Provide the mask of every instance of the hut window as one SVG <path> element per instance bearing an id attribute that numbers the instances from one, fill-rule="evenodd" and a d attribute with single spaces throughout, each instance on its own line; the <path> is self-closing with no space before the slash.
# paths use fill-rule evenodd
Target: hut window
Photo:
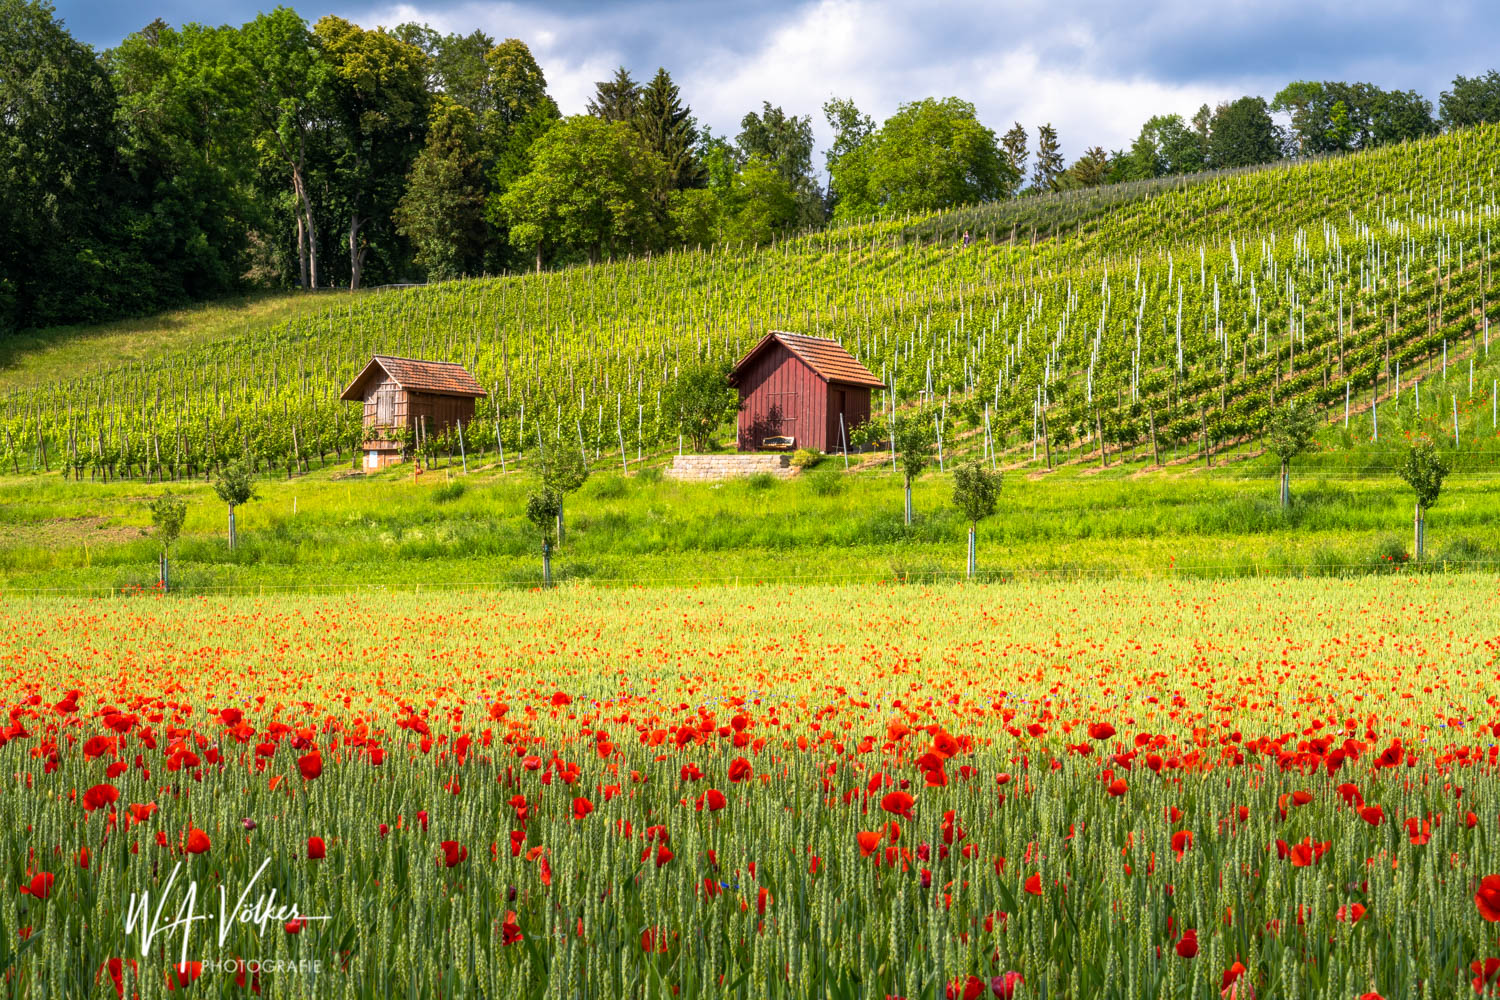
<path id="1" fill-rule="evenodd" d="M 388 390 L 382 390 L 377 392 L 375 396 L 376 406 L 376 423 L 383 425 L 389 424 L 393 421 L 394 401 L 394 394 Z"/>

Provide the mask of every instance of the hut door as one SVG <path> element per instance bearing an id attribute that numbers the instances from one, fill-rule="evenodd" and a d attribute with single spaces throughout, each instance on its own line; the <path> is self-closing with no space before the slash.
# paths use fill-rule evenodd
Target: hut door
<path id="1" fill-rule="evenodd" d="M 842 439 L 840 435 L 841 421 L 847 421 L 846 412 L 846 390 L 833 390 L 831 394 L 833 406 L 831 408 L 828 437 L 827 438 L 829 449 L 842 446 Z"/>
<path id="2" fill-rule="evenodd" d="M 797 409 L 798 393 L 794 392 L 769 393 L 771 406 L 769 428 L 771 436 L 782 436 L 797 437 Z M 797 440 L 797 445 L 801 446 L 801 441 Z"/>

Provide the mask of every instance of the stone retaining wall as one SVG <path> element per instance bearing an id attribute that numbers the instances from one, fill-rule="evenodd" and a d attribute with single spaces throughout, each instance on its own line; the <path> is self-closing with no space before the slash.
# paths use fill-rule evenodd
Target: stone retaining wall
<path id="1" fill-rule="evenodd" d="M 719 480 L 765 473 L 785 478 L 794 475 L 796 470 L 790 467 L 788 454 L 735 454 L 731 455 L 680 455 L 675 457 L 667 476 L 676 480 L 705 481 Z"/>

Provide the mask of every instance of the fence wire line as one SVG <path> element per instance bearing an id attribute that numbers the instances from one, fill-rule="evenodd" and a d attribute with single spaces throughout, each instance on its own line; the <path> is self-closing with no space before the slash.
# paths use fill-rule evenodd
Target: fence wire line
<path id="1" fill-rule="evenodd" d="M 875 583 L 902 586 L 957 584 L 999 585 L 1032 579 L 1098 580 L 1121 579 L 1177 579 L 1238 580 L 1258 578 L 1329 578 L 1415 576 L 1426 577 L 1500 570 L 1500 559 L 1445 560 L 1419 564 L 1392 563 L 1388 570 L 1367 562 L 1271 563 L 1240 564 L 1222 563 L 1156 567 L 1037 567 L 1023 570 L 982 572 L 972 580 L 959 570 L 909 573 L 876 573 L 634 577 L 584 577 L 560 580 L 550 589 L 563 592 L 593 589 L 697 589 L 717 587 L 813 586 Z M 0 588 L 0 601 L 12 597 L 74 597 L 117 598 L 156 597 L 185 599 L 204 596 L 262 596 L 266 594 L 320 593 L 332 596 L 368 594 L 416 594 L 427 591 L 528 591 L 544 589 L 539 581 L 491 580 L 368 584 L 347 583 L 218 585 L 161 592 L 153 586 L 112 587 Z"/>

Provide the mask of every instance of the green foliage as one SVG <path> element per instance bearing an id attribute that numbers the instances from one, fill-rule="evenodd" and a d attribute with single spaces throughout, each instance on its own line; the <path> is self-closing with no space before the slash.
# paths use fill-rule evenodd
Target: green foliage
<path id="1" fill-rule="evenodd" d="M 486 57 L 496 46 L 494 39 L 479 29 L 467 35 L 452 34 L 442 35 L 426 25 L 408 22 L 399 26 L 391 32 L 398 39 L 417 48 L 427 56 L 429 68 L 428 88 L 473 113 L 477 120 L 496 108 Z"/>
<path id="2" fill-rule="evenodd" d="M 769 472 L 756 472 L 745 478 L 746 486 L 751 491 L 763 491 L 773 488 L 776 484 L 777 478 Z"/>
<path id="3" fill-rule="evenodd" d="M 824 458 L 821 452 L 808 449 L 797 449 L 790 458 L 790 463 L 792 467 L 800 469 L 810 469 L 818 465 Z"/>
<path id="4" fill-rule="evenodd" d="M 624 123 L 608 123 L 591 116 L 574 116 L 557 123 L 531 146 L 532 170 L 513 184 L 500 200 L 500 208 L 510 225 L 510 241 L 517 247 L 535 249 L 539 268 L 544 248 L 561 244 L 585 247 L 594 261 L 627 248 L 655 244 L 661 237 L 657 206 L 669 182 L 666 164 L 643 143 L 636 131 Z"/>
<path id="5" fill-rule="evenodd" d="M 548 486 L 543 488 L 530 494 L 526 504 L 526 518 L 539 531 L 545 548 L 556 545 L 556 527 L 558 516 L 562 508 L 562 497 Z"/>
<path id="6" fill-rule="evenodd" d="M 1025 166 L 1028 155 L 1028 136 L 1024 126 L 1017 122 L 1001 138 L 1002 153 L 1007 163 L 1008 173 L 1014 180 L 1006 194 L 1014 195 L 1026 176 Z"/>
<path id="7" fill-rule="evenodd" d="M 627 495 L 627 481 L 622 475 L 607 475 L 594 478 L 594 485 L 591 491 L 593 497 L 599 499 L 619 499 Z"/>
<path id="8" fill-rule="evenodd" d="M 1291 137 L 1296 152 L 1303 155 L 1369 148 L 1380 145 L 1425 137 L 1437 131 L 1430 102 L 1413 91 L 1386 91 L 1367 83 L 1295 81 L 1278 93 L 1269 106 L 1269 110 L 1287 113 L 1291 118 Z"/>
<path id="9" fill-rule="evenodd" d="M 803 209 L 797 193 L 778 169 L 757 154 L 751 157 L 732 177 L 728 188 L 713 192 L 719 209 L 714 218 L 714 237 L 720 243 L 744 243 L 751 246 L 763 244 L 797 224 L 802 217 Z"/>
<path id="10" fill-rule="evenodd" d="M 0 91 L 0 234 L 0 329 L 91 320 L 141 310 L 158 300 L 151 293 L 154 276 L 132 247 L 125 210 L 131 186 L 118 161 L 121 142 L 113 83 L 89 47 L 71 38 L 48 4 L 23 0 L 0 0 L 0 51 L 5 52 Z"/>
<path id="11" fill-rule="evenodd" d="M 788 222 L 806 226 L 822 222 L 824 215 L 822 194 L 813 175 L 812 160 L 814 141 L 810 116 L 789 116 L 778 106 L 763 101 L 762 113 L 747 113 L 741 121 L 741 131 L 736 139 L 737 152 L 743 162 L 758 160 L 774 168 L 795 204 L 795 209 Z"/>
<path id="12" fill-rule="evenodd" d="M 315 98 L 332 125 L 326 135 L 332 185 L 326 204 L 346 231 L 350 289 L 360 288 L 365 261 L 374 243 L 373 236 L 388 225 L 400 199 L 408 168 L 420 149 L 427 118 L 429 94 L 426 88 L 428 60 L 421 50 L 384 31 L 371 31 L 329 14 L 316 23 L 312 32 L 322 56 L 313 73 Z"/>
<path id="13" fill-rule="evenodd" d="M 1265 432 L 1268 449 L 1285 463 L 1313 447 L 1319 422 L 1316 411 L 1304 401 L 1295 400 L 1273 410 L 1267 419 Z"/>
<path id="14" fill-rule="evenodd" d="M 1093 187 L 1109 182 L 1111 170 L 1111 156 L 1103 147 L 1095 146 L 1088 149 L 1065 173 L 1058 183 L 1061 188 L 1070 189 Z"/>
<path id="15" fill-rule="evenodd" d="M 187 511 L 187 499 L 168 489 L 151 501 L 150 506 L 155 538 L 160 545 L 163 552 L 167 552 L 180 535 Z"/>
<path id="16" fill-rule="evenodd" d="M 576 447 L 566 441 L 557 440 L 546 450 L 542 479 L 545 490 L 556 496 L 560 505 L 563 498 L 581 488 L 589 477 L 590 471 Z"/>
<path id="17" fill-rule="evenodd" d="M 669 385 L 664 395 L 664 409 L 678 430 L 690 440 L 695 451 L 708 451 L 712 446 L 712 436 L 719 427 L 738 413 L 740 406 L 739 391 L 727 381 L 731 365 L 727 362 L 686 362 Z"/>
<path id="18" fill-rule="evenodd" d="M 1032 186 L 1039 191 L 1053 191 L 1060 187 L 1064 166 L 1064 162 L 1056 129 L 1050 123 L 1038 127 L 1038 136 L 1036 157 L 1032 173 Z"/>
<path id="19" fill-rule="evenodd" d="M 994 132 L 979 122 L 973 105 L 957 98 L 906 103 L 876 131 L 866 131 L 867 121 L 852 106 L 830 101 L 828 113 L 838 132 L 836 147 L 843 147 L 832 163 L 831 183 L 838 196 L 837 217 L 844 218 L 866 214 L 922 211 L 997 198 L 1013 190 L 1016 180 L 1009 161 L 1001 154 Z"/>
<path id="20" fill-rule="evenodd" d="M 707 178 L 696 152 L 697 129 L 689 108 L 682 102 L 678 87 L 664 68 L 660 68 L 651 80 L 641 88 L 633 124 L 649 150 L 665 165 L 665 183 L 668 190 L 679 190 L 704 186 Z"/>
<path id="21" fill-rule="evenodd" d="M 834 138 L 825 154 L 825 165 L 829 175 L 828 201 L 835 219 L 841 220 L 868 213 L 871 202 L 869 191 L 869 164 L 870 140 L 876 130 L 873 118 L 859 111 L 852 99 L 830 98 L 822 107 Z"/>
<path id="22" fill-rule="evenodd" d="M 1444 129 L 1450 131 L 1490 123 L 1500 122 L 1500 73 L 1492 69 L 1482 76 L 1468 77 L 1461 75 L 1456 76 L 1450 89 L 1442 92 L 1439 104 L 1441 121 Z"/>
<path id="23" fill-rule="evenodd" d="M 248 466 L 243 461 L 236 461 L 227 465 L 213 483 L 213 489 L 218 498 L 232 509 L 242 505 L 256 498 L 254 483 Z"/>
<path id="24" fill-rule="evenodd" d="M 605 121 L 630 123 L 634 121 L 639 111 L 641 96 L 641 89 L 624 66 L 619 66 L 611 80 L 597 82 L 594 96 L 588 101 L 587 108 L 588 113 Z"/>
<path id="25" fill-rule="evenodd" d="M 1278 129 L 1271 118 L 1265 101 L 1258 97 L 1246 96 L 1220 106 L 1213 115 L 1208 146 L 1209 160 L 1214 167 L 1240 167 L 1270 162 L 1280 157 L 1282 144 Z"/>
<path id="26" fill-rule="evenodd" d="M 473 112 L 443 95 L 434 103 L 425 146 L 415 159 L 395 216 L 397 231 L 413 243 L 415 262 L 434 282 L 476 273 L 482 268 L 487 234 L 484 221 L 485 181 L 480 154 L 480 139 Z"/>
<path id="27" fill-rule="evenodd" d="M 811 472 L 807 476 L 807 484 L 813 495 L 820 497 L 832 497 L 842 494 L 845 490 L 846 486 L 843 473 L 839 469 L 832 467 L 825 467 Z"/>
<path id="28" fill-rule="evenodd" d="M 483 124 L 484 129 L 502 141 L 507 138 L 541 109 L 554 119 L 558 117 L 555 105 L 547 94 L 545 77 L 528 46 L 519 39 L 511 38 L 494 47 L 485 56 L 490 107 Z"/>
<path id="29" fill-rule="evenodd" d="M 1412 445 L 1407 449 L 1397 470 L 1397 474 L 1414 492 L 1418 507 L 1425 511 L 1435 504 L 1440 494 L 1444 479 L 1450 471 L 1447 462 L 1430 441 L 1422 441 Z"/>
<path id="30" fill-rule="evenodd" d="M 923 406 L 898 413 L 895 423 L 894 446 L 904 481 L 908 486 L 919 477 L 933 461 L 937 435 L 933 414 Z"/>
<path id="31" fill-rule="evenodd" d="M 980 462 L 970 461 L 959 464 L 954 470 L 952 502 L 962 513 L 971 526 L 993 514 L 996 508 L 1001 487 L 1002 473 L 987 470 Z"/>

